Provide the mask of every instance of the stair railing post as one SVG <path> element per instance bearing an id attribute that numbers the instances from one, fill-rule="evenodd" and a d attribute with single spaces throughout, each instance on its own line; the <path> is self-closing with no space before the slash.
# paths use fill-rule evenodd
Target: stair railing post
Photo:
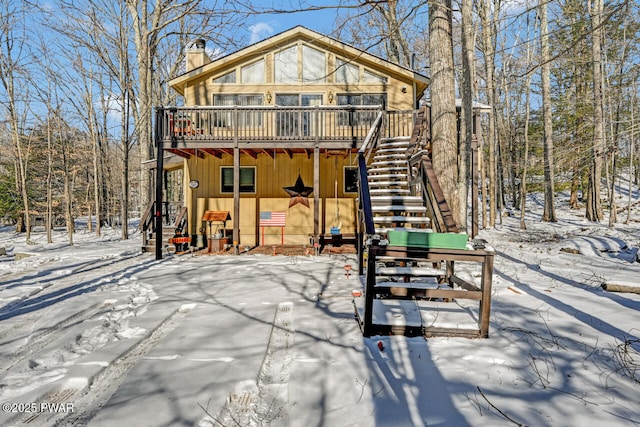
<path id="1" fill-rule="evenodd" d="M 163 115 L 163 110 L 156 108 L 155 140 L 157 149 L 156 156 L 157 161 L 156 166 L 156 191 L 154 208 L 156 235 L 155 260 L 162 260 L 163 218 L 163 165 L 163 142 L 159 131 L 162 123 Z M 175 138 L 172 126 L 171 132 L 172 138 Z M 175 112 L 171 112 L 171 114 L 175 114 Z"/>
<path id="2" fill-rule="evenodd" d="M 376 274 L 375 270 L 376 258 L 376 248 L 372 247 L 379 242 L 373 242 L 367 247 L 369 248 L 368 252 L 365 285 L 365 300 L 364 315 L 363 336 L 370 337 L 373 333 L 373 303 L 375 295 Z"/>

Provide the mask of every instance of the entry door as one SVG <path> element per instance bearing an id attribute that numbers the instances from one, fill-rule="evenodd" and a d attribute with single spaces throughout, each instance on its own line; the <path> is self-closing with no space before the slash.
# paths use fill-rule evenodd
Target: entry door
<path id="1" fill-rule="evenodd" d="M 320 129 L 320 124 L 322 123 L 321 114 L 319 111 L 304 111 L 302 119 L 303 129 L 303 136 L 315 136 L 319 135 Z M 322 104 L 322 95 L 317 94 L 307 95 L 302 94 L 301 97 L 301 105 L 306 107 L 309 106 L 317 106 Z"/>
<path id="2" fill-rule="evenodd" d="M 309 136 L 314 136 L 318 134 L 321 121 L 315 112 L 304 112 L 294 108 L 302 106 L 307 107 L 322 104 L 322 95 L 316 94 L 276 94 L 276 105 L 283 107 L 294 107 L 285 111 L 277 112 L 276 117 L 276 128 L 277 136 L 288 136 L 292 137 Z"/>
<path id="3" fill-rule="evenodd" d="M 276 114 L 276 128 L 277 136 L 282 136 L 289 137 L 298 136 L 299 121 L 298 112 L 297 110 L 290 107 L 298 107 L 300 104 L 300 98 L 299 94 L 276 94 L 275 104 L 281 107 L 289 107 L 284 111 L 278 111 Z"/>

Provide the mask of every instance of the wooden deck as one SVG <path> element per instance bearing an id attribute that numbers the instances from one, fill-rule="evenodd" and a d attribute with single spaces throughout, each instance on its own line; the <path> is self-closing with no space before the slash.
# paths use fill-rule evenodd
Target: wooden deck
<path id="1" fill-rule="evenodd" d="M 324 151 L 357 149 L 365 138 L 378 114 L 381 110 L 381 106 L 325 106 L 303 107 L 253 106 L 209 106 L 205 107 L 165 107 L 156 109 L 156 137 L 166 150 L 185 157 L 208 154 L 220 157 L 223 153 L 232 154 L 235 147 L 247 153 L 265 152 L 274 148 L 288 153 L 307 152 L 317 147 Z M 385 111 L 385 133 L 390 134 L 411 134 L 415 111 Z"/>

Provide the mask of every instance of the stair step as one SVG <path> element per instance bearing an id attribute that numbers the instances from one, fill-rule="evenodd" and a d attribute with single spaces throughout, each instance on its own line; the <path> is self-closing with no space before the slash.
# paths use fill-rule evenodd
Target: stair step
<path id="1" fill-rule="evenodd" d="M 406 180 L 408 178 L 408 174 L 404 173 L 400 173 L 386 174 L 382 173 L 380 174 L 368 175 L 368 178 L 370 181 L 373 180 L 387 179 L 391 178 L 402 179 Z"/>
<path id="2" fill-rule="evenodd" d="M 374 162 L 378 161 L 397 160 L 402 160 L 407 161 L 407 155 L 401 152 L 381 153 L 377 152 L 375 156 L 373 158 Z"/>
<path id="3" fill-rule="evenodd" d="M 409 299 L 435 297 L 435 298 L 442 297 L 444 292 L 453 291 L 453 288 L 445 284 L 438 284 L 438 280 L 430 277 L 428 281 L 414 282 L 382 282 L 375 285 L 376 293 L 387 294 L 387 298 L 390 297 L 396 299 Z M 448 298 L 444 301 L 450 302 L 452 300 Z"/>
<path id="4" fill-rule="evenodd" d="M 395 138 L 385 138 L 381 139 L 378 145 L 378 147 L 385 147 L 408 146 L 410 143 L 411 138 L 409 137 L 399 137 Z"/>
<path id="5" fill-rule="evenodd" d="M 409 189 L 387 188 L 370 188 L 370 195 L 379 195 L 383 194 L 394 195 L 403 195 L 408 196 L 410 195 L 410 191 Z"/>
<path id="6" fill-rule="evenodd" d="M 370 197 L 372 206 L 385 205 L 414 206 L 423 206 L 423 201 L 422 197 L 418 196 L 407 196 L 385 195 L 381 195 L 379 196 L 374 196 Z"/>
<path id="7" fill-rule="evenodd" d="M 374 287 L 377 288 L 390 288 L 392 287 L 410 289 L 418 289 L 422 290 L 429 289 L 447 289 L 451 290 L 453 288 L 446 284 L 442 284 L 438 283 L 437 278 L 433 276 L 428 276 L 430 277 L 426 277 L 420 281 L 412 282 L 403 282 L 385 281 L 377 282 Z"/>
<path id="8" fill-rule="evenodd" d="M 369 187 L 378 189 L 382 188 L 398 186 L 403 186 L 404 188 L 408 188 L 408 183 L 405 181 L 398 180 L 400 181 L 383 181 L 369 182 Z"/>
<path id="9" fill-rule="evenodd" d="M 374 159 L 376 155 L 402 155 L 405 159 L 407 156 L 405 147 L 391 147 L 389 148 L 380 148 L 375 151 L 375 152 Z"/>
<path id="10" fill-rule="evenodd" d="M 376 167 L 380 164 L 388 164 L 391 162 L 403 162 L 404 165 L 407 165 L 407 157 L 401 154 L 399 155 L 376 156 L 375 156 L 372 163 L 371 164 L 372 167 Z"/>
<path id="11" fill-rule="evenodd" d="M 402 160 L 391 160 L 379 161 L 375 161 L 370 164 L 369 168 L 387 167 L 398 166 L 404 166 L 405 168 L 409 165 L 408 164 L 406 159 Z"/>
<path id="12" fill-rule="evenodd" d="M 398 230 L 398 227 L 386 227 L 382 226 L 384 227 L 374 227 L 375 233 L 383 237 L 387 235 L 389 231 L 394 230 Z M 405 230 L 420 231 L 425 230 L 429 230 L 431 229 L 410 228 L 401 227 Z M 375 222 L 374 220 L 374 225 L 376 225 Z"/>
<path id="13" fill-rule="evenodd" d="M 437 277 L 446 275 L 446 271 L 444 268 L 422 267 L 377 267 L 375 270 L 375 274 L 378 276 L 397 276 L 420 277 Z"/>
<path id="14" fill-rule="evenodd" d="M 397 173 L 397 172 L 406 174 L 408 170 L 408 169 L 405 164 L 404 166 L 380 166 L 372 167 L 368 169 L 368 176 L 384 173 L 392 172 Z"/>
<path id="15" fill-rule="evenodd" d="M 427 224 L 431 222 L 430 218 L 428 217 L 405 216 L 397 215 L 390 216 L 374 216 L 373 220 L 375 224 L 391 223 L 393 222 L 398 223 L 423 224 Z"/>
<path id="16" fill-rule="evenodd" d="M 426 207 L 422 206 L 415 206 L 393 205 L 372 205 L 372 213 L 391 212 L 401 212 L 422 213 L 426 213 L 427 211 Z"/>
<path id="17" fill-rule="evenodd" d="M 376 153 L 381 153 L 379 152 L 386 153 L 392 152 L 399 153 L 403 153 L 406 155 L 409 145 L 408 141 L 407 143 L 399 142 L 401 143 L 391 143 L 383 144 L 379 145 L 375 152 Z"/>

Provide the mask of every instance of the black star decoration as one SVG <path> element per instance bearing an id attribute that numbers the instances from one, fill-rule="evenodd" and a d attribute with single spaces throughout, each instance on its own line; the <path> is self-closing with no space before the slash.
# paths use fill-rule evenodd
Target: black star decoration
<path id="1" fill-rule="evenodd" d="M 299 174 L 294 186 L 287 187 L 283 187 L 284 191 L 285 191 L 289 194 L 291 198 L 289 203 L 289 207 L 295 206 L 298 202 L 302 204 L 308 208 L 310 207 L 308 200 L 308 196 L 313 192 L 313 188 L 305 186 Z"/>

